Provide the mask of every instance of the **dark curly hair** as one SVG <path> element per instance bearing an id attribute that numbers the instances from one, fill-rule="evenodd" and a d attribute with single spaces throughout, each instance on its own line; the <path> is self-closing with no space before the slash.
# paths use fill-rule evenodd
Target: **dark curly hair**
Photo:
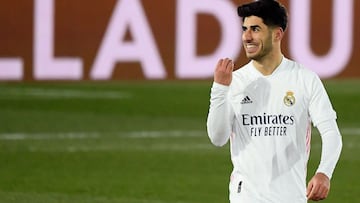
<path id="1" fill-rule="evenodd" d="M 246 17 L 252 16 L 256 16 L 262 18 L 264 23 L 268 26 L 278 26 L 282 28 L 284 32 L 285 31 L 287 27 L 287 12 L 285 7 L 281 4 L 275 0 L 260 0 L 253 2 L 239 6 L 238 9 L 238 15 L 243 18 L 243 22 Z"/>

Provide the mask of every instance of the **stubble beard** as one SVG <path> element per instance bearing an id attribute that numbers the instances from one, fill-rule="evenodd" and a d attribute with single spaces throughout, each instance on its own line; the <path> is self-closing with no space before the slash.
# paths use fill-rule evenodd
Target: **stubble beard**
<path id="1" fill-rule="evenodd" d="M 270 37 L 268 37 L 264 42 L 262 45 L 261 49 L 257 52 L 259 53 L 251 54 L 246 53 L 246 54 L 249 59 L 261 62 L 262 61 L 271 53 L 273 49 L 272 42 L 272 38 Z"/>

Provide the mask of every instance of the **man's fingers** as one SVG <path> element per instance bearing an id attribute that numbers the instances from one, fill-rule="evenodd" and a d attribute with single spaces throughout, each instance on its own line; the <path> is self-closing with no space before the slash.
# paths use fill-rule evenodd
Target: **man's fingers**
<path id="1" fill-rule="evenodd" d="M 310 181 L 310 182 L 307 189 L 307 198 L 310 200 L 316 200 L 317 198 L 319 187 L 316 186 L 313 181 Z"/>
<path id="2" fill-rule="evenodd" d="M 318 190 L 317 193 L 314 198 L 318 199 L 316 200 L 321 200 L 325 199 L 328 195 L 329 190 L 327 190 L 329 189 L 325 187 L 320 185 Z"/>
<path id="3" fill-rule="evenodd" d="M 327 190 L 325 187 L 320 187 L 318 191 L 319 196 L 322 197 L 326 196 Z"/>
<path id="4" fill-rule="evenodd" d="M 309 200 L 319 200 L 318 197 L 319 199 L 317 192 L 317 188 L 315 187 L 313 187 L 308 197 Z"/>
<path id="5" fill-rule="evenodd" d="M 222 65 L 224 68 L 228 68 L 227 67 L 231 60 L 228 58 L 224 58 L 223 61 Z"/>
<path id="6" fill-rule="evenodd" d="M 227 57 L 224 61 L 224 64 L 226 68 L 227 73 L 228 72 L 232 72 L 233 68 L 234 68 L 234 64 L 232 60 L 228 58 Z"/>
<path id="7" fill-rule="evenodd" d="M 217 67 L 216 67 L 218 71 L 222 71 L 227 72 L 229 73 L 233 71 L 234 65 L 233 61 L 232 60 L 228 58 L 223 58 L 225 59 L 220 59 L 217 64 Z"/>
<path id="8" fill-rule="evenodd" d="M 307 189 L 307 197 L 310 201 L 311 200 L 317 201 L 322 200 L 326 198 L 328 194 L 328 189 L 325 187 L 323 187 L 320 185 L 309 184 L 308 188 Z"/>
<path id="9" fill-rule="evenodd" d="M 216 69 L 214 75 L 214 81 L 220 84 L 226 85 L 230 85 L 232 78 L 232 73 L 234 66 L 234 64 L 232 60 L 228 58 L 223 58 L 218 61 Z"/>
<path id="10" fill-rule="evenodd" d="M 217 70 L 221 69 L 223 61 L 223 59 L 220 59 L 217 64 L 216 66 L 216 70 Z"/>
<path id="11" fill-rule="evenodd" d="M 228 60 L 227 66 L 225 67 L 227 67 L 227 71 L 229 72 L 233 72 L 239 69 L 240 69 L 240 67 L 236 67 L 234 61 L 230 59 L 226 59 Z"/>
<path id="12" fill-rule="evenodd" d="M 307 190 L 307 194 L 306 192 L 307 197 L 309 197 L 312 190 L 313 184 L 311 184 L 311 181 L 308 185 Z"/>
<path id="13" fill-rule="evenodd" d="M 330 187 L 330 183 L 329 179 L 325 174 L 321 173 L 317 173 L 310 181 L 307 188 L 307 199 L 317 201 L 325 199 L 328 195 Z"/>
<path id="14" fill-rule="evenodd" d="M 310 182 L 307 189 L 307 197 L 308 199 L 312 199 L 314 196 L 315 190 L 314 185 Z"/>

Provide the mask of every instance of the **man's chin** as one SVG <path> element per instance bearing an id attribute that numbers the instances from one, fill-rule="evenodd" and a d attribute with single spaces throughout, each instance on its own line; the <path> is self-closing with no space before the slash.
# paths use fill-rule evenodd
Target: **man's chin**
<path id="1" fill-rule="evenodd" d="M 257 55 L 252 53 L 246 53 L 247 58 L 252 59 L 252 60 L 257 58 Z"/>

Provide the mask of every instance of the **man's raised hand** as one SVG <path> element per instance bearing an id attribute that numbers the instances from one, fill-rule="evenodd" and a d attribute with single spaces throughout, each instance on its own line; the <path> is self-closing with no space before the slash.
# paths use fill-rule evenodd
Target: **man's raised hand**
<path id="1" fill-rule="evenodd" d="M 231 59 L 227 58 L 223 58 L 225 59 L 220 59 L 217 64 L 216 67 L 214 75 L 214 82 L 224 85 L 229 86 L 232 80 L 232 73 L 234 69 L 234 63 Z"/>

